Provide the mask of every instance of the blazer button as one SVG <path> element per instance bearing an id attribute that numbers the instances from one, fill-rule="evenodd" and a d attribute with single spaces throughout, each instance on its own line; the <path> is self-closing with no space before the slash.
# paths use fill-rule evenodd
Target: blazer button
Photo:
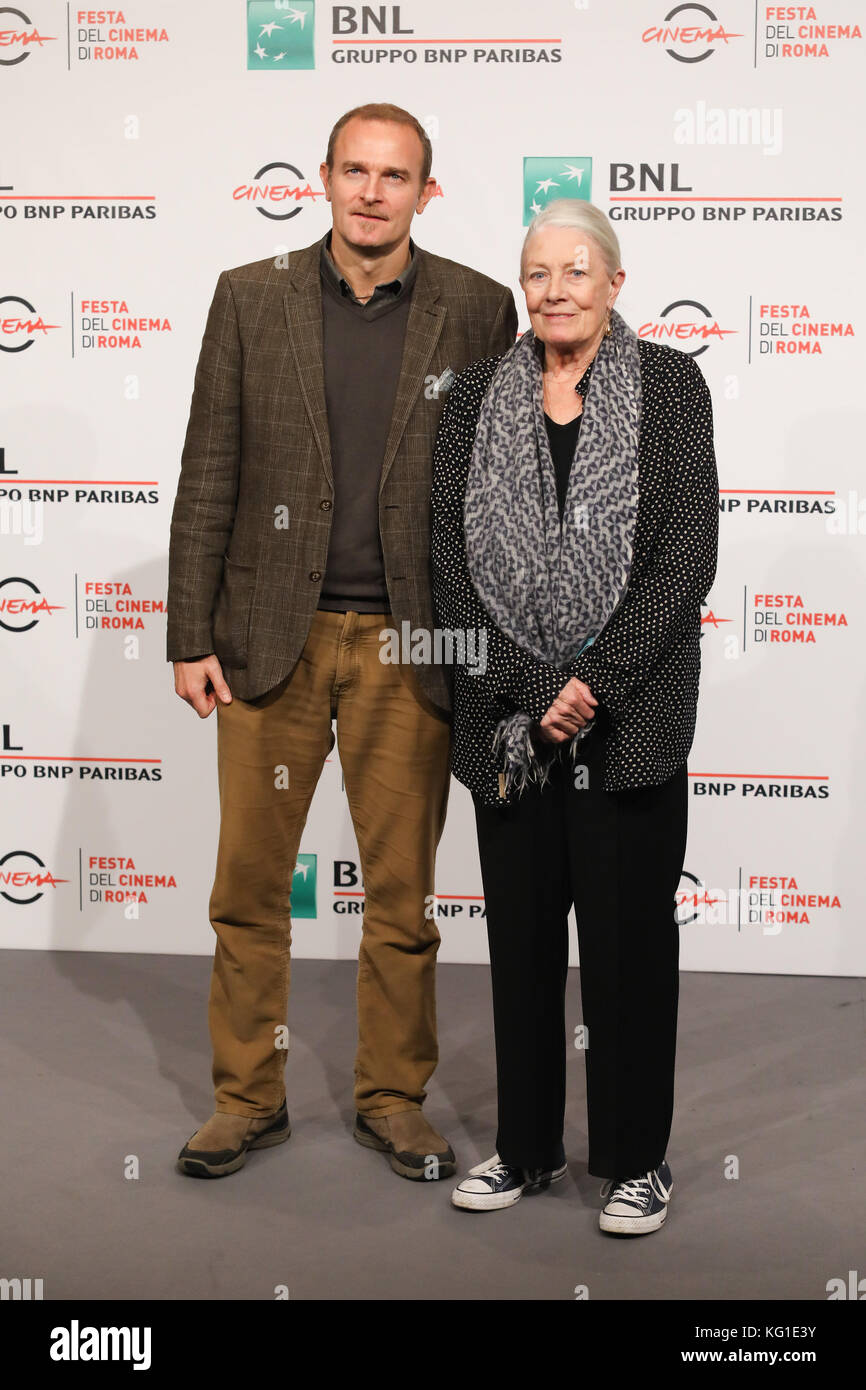
<path id="1" fill-rule="evenodd" d="M 312 581 L 317 581 L 322 578 L 322 574 L 319 570 L 314 570 L 309 573 L 309 579 Z"/>
<path id="2" fill-rule="evenodd" d="M 328 511 L 332 508 L 332 504 L 331 500 L 327 499 L 322 499 L 319 504 L 320 509 L 324 511 Z"/>

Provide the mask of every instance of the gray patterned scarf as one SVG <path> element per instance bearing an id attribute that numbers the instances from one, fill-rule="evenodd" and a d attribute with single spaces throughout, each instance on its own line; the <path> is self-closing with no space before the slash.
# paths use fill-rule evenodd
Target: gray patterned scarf
<path id="1" fill-rule="evenodd" d="M 560 525 L 554 468 L 544 419 L 542 383 L 543 345 L 530 330 L 503 356 L 482 404 L 465 493 L 464 518 L 467 566 L 480 600 L 504 634 L 538 660 L 564 667 L 598 636 L 623 598 L 630 570 L 638 500 L 638 440 L 642 405 L 637 336 L 616 311 L 611 311 L 611 333 L 604 337 L 594 360 Z M 525 711 L 517 711 L 498 725 L 493 751 L 504 756 L 506 790 L 522 791 L 529 780 L 545 781 L 551 760 L 541 761 L 529 735 L 534 723 Z M 573 757 L 585 730 L 570 740 Z M 545 744 L 545 754 L 558 747 Z"/>

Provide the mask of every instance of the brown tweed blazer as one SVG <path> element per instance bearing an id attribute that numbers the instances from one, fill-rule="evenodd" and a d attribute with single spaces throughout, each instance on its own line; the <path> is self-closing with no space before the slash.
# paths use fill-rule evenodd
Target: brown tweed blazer
<path id="1" fill-rule="evenodd" d="M 215 652 L 232 693 L 249 700 L 271 689 L 292 671 L 303 649 L 317 606 L 326 564 L 334 495 L 323 372 L 320 242 L 288 255 L 286 268 L 277 268 L 272 257 L 220 273 L 199 356 L 170 532 L 167 610 L 167 660 L 185 660 Z M 396 399 L 381 472 L 379 522 L 393 627 L 433 628 L 430 552 L 430 503 L 434 438 L 444 399 L 430 387 L 449 367 L 456 374 L 473 361 L 504 352 L 515 341 L 517 320 L 512 294 L 506 287 L 462 265 L 417 249 L 418 273 L 412 296 Z M 435 665 L 413 667 L 425 694 L 440 708 L 450 710 L 450 671 Z"/>

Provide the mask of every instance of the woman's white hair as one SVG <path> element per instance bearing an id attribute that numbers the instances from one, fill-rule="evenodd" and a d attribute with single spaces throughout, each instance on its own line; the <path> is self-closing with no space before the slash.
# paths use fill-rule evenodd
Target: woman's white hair
<path id="1" fill-rule="evenodd" d="M 591 202 L 575 199 L 556 199 L 549 202 L 536 216 L 528 228 L 521 251 L 520 271 L 522 280 L 525 266 L 527 246 L 534 235 L 546 227 L 571 228 L 592 239 L 600 249 L 607 273 L 612 278 L 621 267 L 621 254 L 618 239 L 606 214 Z"/>

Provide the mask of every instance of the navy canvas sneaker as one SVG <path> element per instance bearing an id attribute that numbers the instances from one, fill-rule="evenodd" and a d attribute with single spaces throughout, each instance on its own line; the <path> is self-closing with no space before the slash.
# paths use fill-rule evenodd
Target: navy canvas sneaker
<path id="1" fill-rule="evenodd" d="M 525 1192 L 544 1190 L 552 1183 L 560 1180 L 567 1175 L 567 1164 L 550 1172 L 539 1169 L 525 1169 L 503 1163 L 495 1153 L 492 1158 L 470 1169 L 467 1178 L 452 1190 L 451 1199 L 453 1205 L 464 1209 L 482 1211 L 505 1208 L 516 1203 Z"/>
<path id="2" fill-rule="evenodd" d="M 658 1230 L 665 1221 L 673 1185 L 671 1172 L 667 1162 L 663 1160 L 658 1169 L 649 1171 L 640 1177 L 620 1180 L 608 1180 L 602 1185 L 600 1196 L 609 1199 L 600 1214 L 599 1223 L 601 1230 L 612 1234 L 639 1235 Z"/>

